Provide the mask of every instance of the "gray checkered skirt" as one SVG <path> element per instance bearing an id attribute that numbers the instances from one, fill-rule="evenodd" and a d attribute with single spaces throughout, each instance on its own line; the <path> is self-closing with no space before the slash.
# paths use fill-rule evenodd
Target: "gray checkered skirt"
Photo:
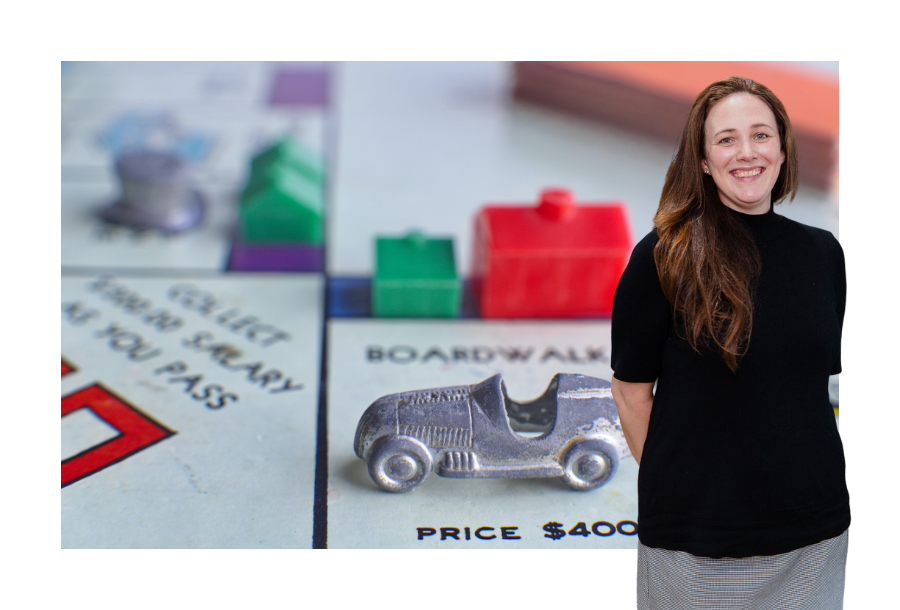
<path id="1" fill-rule="evenodd" d="M 848 547 L 848 530 L 836 537 L 780 555 L 714 559 L 696 556 L 683 552 L 647 547 L 638 542 L 637 610 L 714 609 L 842 610 L 845 570 Z"/>

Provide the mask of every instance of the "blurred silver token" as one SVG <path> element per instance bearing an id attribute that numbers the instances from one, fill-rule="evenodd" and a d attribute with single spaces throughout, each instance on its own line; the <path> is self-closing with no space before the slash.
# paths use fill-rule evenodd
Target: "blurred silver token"
<path id="1" fill-rule="evenodd" d="M 100 217 L 107 221 L 139 228 L 153 228 L 170 232 L 184 231 L 198 225 L 204 216 L 205 204 L 201 194 L 190 187 L 188 163 L 176 155 L 162 152 L 144 150 L 123 152 L 116 160 L 116 172 L 120 180 L 122 193 L 118 201 L 100 211 Z"/>

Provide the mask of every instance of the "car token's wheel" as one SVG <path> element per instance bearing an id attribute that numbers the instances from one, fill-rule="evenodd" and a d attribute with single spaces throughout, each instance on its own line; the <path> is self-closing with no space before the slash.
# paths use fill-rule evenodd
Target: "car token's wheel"
<path id="1" fill-rule="evenodd" d="M 619 460 L 619 453 L 613 444 L 605 440 L 597 438 L 580 440 L 574 444 L 565 456 L 563 480 L 573 489 L 580 491 L 585 491 L 595 489 L 603 485 L 613 477 L 617 469 Z"/>
<path id="2" fill-rule="evenodd" d="M 416 439 L 406 436 L 386 436 L 376 441 L 370 450 L 367 462 L 370 475 L 376 484 L 383 489 L 392 492 L 403 492 L 411 490 L 423 482 L 431 472 L 433 463 L 431 455 L 426 446 Z"/>

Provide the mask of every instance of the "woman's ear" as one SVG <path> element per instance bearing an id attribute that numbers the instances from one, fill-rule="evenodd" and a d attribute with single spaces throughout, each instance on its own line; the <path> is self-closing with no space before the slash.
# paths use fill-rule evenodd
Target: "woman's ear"
<path id="1" fill-rule="evenodd" d="M 702 171 L 705 173 L 709 174 L 709 168 L 707 163 L 705 159 L 702 159 L 700 163 Z"/>

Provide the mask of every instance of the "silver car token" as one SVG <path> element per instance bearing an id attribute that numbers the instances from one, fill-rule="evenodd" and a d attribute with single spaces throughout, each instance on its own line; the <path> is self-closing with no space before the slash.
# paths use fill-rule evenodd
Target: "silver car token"
<path id="1" fill-rule="evenodd" d="M 544 394 L 533 401 L 519 402 L 509 398 L 499 374 L 476 384 L 405 392 L 380 397 L 364 412 L 358 424 L 354 445 L 355 454 L 366 461 L 373 481 L 385 491 L 406 492 L 416 488 L 433 472 L 439 476 L 453 478 L 505 478 L 560 477 L 573 490 L 588 491 L 602 486 L 614 476 L 621 459 L 630 455 L 608 381 L 587 376 L 561 373 L 554 376 Z"/>

